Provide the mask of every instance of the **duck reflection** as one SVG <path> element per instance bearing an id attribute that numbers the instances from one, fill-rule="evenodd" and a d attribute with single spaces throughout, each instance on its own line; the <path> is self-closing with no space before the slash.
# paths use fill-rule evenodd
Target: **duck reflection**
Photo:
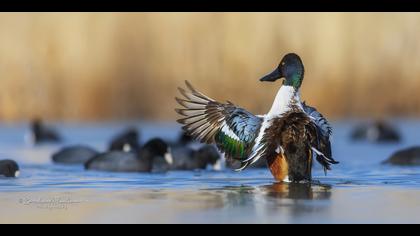
<path id="1" fill-rule="evenodd" d="M 237 210 L 251 214 L 257 214 L 262 222 L 277 222 L 275 221 L 284 222 L 290 220 L 294 220 L 313 214 L 325 214 L 329 208 L 331 195 L 332 195 L 331 186 L 317 183 L 272 183 L 274 184 L 254 187 L 250 186 L 228 186 L 220 189 L 206 190 L 207 194 L 215 196 L 219 196 L 217 206 L 226 210 L 234 212 Z"/>
<path id="2" fill-rule="evenodd" d="M 283 183 L 275 183 L 271 185 L 261 187 L 266 197 L 267 202 L 264 205 L 266 210 L 266 214 L 276 216 L 279 211 L 289 218 L 297 219 L 313 214 L 322 214 L 328 210 L 330 205 L 328 200 L 331 198 L 331 186 L 311 183 L 291 183 L 287 184 Z"/>
<path id="3" fill-rule="evenodd" d="M 201 217 L 206 218 L 210 215 L 218 222 L 246 222 L 252 219 L 252 222 L 267 223 L 277 223 L 298 222 L 312 219 L 319 221 L 328 216 L 331 203 L 330 199 L 333 191 L 331 186 L 314 183 L 272 183 L 274 184 L 259 186 L 228 186 L 220 188 L 216 188 L 196 190 L 173 190 L 145 191 L 139 191 L 132 199 L 137 202 L 145 204 L 149 204 L 157 201 L 162 208 L 160 213 L 170 215 L 172 211 L 181 212 L 196 213 L 194 219 L 197 220 Z"/>
<path id="4" fill-rule="evenodd" d="M 263 191 L 267 197 L 282 199 L 296 199 L 294 200 L 305 199 L 309 200 L 318 199 L 329 199 L 331 196 L 331 186 L 311 183 L 275 183 L 266 186 L 258 187 Z"/>
<path id="5" fill-rule="evenodd" d="M 254 196 L 262 197 L 266 200 L 272 201 L 277 199 L 279 200 L 283 199 L 298 200 L 325 200 L 331 198 L 331 187 L 332 186 L 318 183 L 273 183 L 273 184 L 254 187 L 252 186 L 228 186 L 218 189 L 212 189 L 220 194 L 225 194 L 228 199 L 235 203 L 247 202 L 247 200 L 255 198 Z"/>

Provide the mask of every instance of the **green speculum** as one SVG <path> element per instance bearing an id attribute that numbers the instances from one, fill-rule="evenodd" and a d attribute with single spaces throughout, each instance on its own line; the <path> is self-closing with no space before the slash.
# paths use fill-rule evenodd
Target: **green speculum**
<path id="1" fill-rule="evenodd" d="M 236 158 L 243 159 L 245 158 L 245 148 L 243 143 L 232 138 L 227 135 L 222 131 L 221 131 L 216 135 L 215 139 L 218 144 L 223 147 L 223 148 L 226 152 L 227 153 Z"/>

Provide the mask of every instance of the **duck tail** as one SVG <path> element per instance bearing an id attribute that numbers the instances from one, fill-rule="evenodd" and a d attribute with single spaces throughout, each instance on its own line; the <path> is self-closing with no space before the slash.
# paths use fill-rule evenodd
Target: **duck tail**
<path id="1" fill-rule="evenodd" d="M 312 151 L 314 152 L 316 156 L 316 160 L 323 166 L 325 175 L 326 175 L 327 171 L 327 170 L 331 170 L 331 164 L 339 164 L 339 162 L 335 160 L 331 157 L 329 157 L 327 156 L 316 148 L 315 147 L 311 147 Z"/>

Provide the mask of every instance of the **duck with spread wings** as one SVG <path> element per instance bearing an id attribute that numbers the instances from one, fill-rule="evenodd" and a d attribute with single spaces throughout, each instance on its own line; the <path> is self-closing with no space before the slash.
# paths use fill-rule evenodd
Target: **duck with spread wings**
<path id="1" fill-rule="evenodd" d="M 261 158 L 265 159 L 272 174 L 276 180 L 297 182 L 304 181 L 312 181 L 312 166 L 314 157 L 323 167 L 325 171 L 330 169 L 331 164 L 339 163 L 332 158 L 330 139 L 331 133 L 331 127 L 328 122 L 315 108 L 308 106 L 300 101 L 300 89 L 304 75 L 303 63 L 298 55 L 291 53 L 284 56 L 278 67 L 271 73 L 263 77 L 260 81 L 267 82 L 273 82 L 284 77 L 283 83 L 278 92 L 270 111 L 266 115 L 257 116 L 229 102 L 221 103 L 214 100 L 196 90 L 190 83 L 186 82 L 187 90 L 179 88 L 183 98 L 175 98 L 182 108 L 175 111 L 184 117 L 178 121 L 189 135 L 202 142 L 210 144 L 214 143 L 227 159 L 240 161 L 241 165 L 237 170 L 243 170 Z"/>

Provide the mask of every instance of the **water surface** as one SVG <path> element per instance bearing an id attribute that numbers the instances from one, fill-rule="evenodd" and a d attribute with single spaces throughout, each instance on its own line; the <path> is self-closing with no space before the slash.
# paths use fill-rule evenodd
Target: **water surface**
<path id="1" fill-rule="evenodd" d="M 341 163 L 325 176 L 319 165 L 315 165 L 314 178 L 319 184 L 285 184 L 275 183 L 267 169 L 250 169 L 237 173 L 230 170 L 214 171 L 179 171 L 147 174 L 137 173 L 109 173 L 83 170 L 82 166 L 65 166 L 52 164 L 50 160 L 51 154 L 65 145 L 85 143 L 102 151 L 111 137 L 126 126 L 121 124 L 92 124 L 56 125 L 65 138 L 65 143 L 58 145 L 31 146 L 24 143 L 25 125 L 0 125 L 0 159 L 10 158 L 18 161 L 21 167 L 21 176 L 16 179 L 0 178 L 0 207 L 2 211 L 0 223 L 14 223 L 18 222 L 35 223 L 175 223 L 389 223 L 420 223 L 420 167 L 395 167 L 379 164 L 398 149 L 418 144 L 420 139 L 420 122 L 414 121 L 397 121 L 404 138 L 403 142 L 398 144 L 384 144 L 352 143 L 348 138 L 353 122 L 334 122 L 333 154 Z M 161 123 L 140 122 L 136 124 L 142 132 L 143 140 L 158 136 L 173 140 L 177 135 L 178 125 Z"/>

